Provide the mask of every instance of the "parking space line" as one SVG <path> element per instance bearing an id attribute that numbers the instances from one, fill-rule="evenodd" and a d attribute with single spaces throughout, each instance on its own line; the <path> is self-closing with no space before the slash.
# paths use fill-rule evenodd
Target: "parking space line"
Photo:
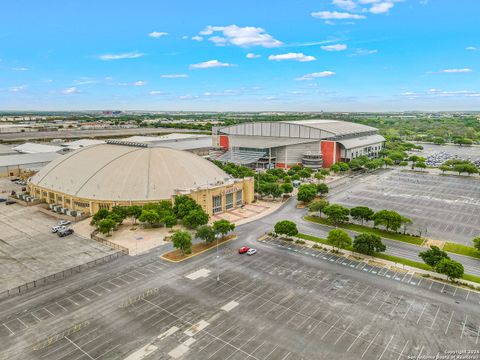
<path id="1" fill-rule="evenodd" d="M 364 330 L 367 326 L 368 325 L 364 326 L 360 332 L 354 340 L 347 349 L 346 351 L 348 352 L 358 339 L 360 337 Z"/>
<path id="2" fill-rule="evenodd" d="M 367 306 L 370 305 L 370 304 L 373 300 L 375 297 L 376 299 L 376 297 L 380 291 L 380 289 L 377 289 L 377 291 L 374 296 L 374 297 L 373 296 L 371 300 L 370 298 L 370 301 L 366 304 Z"/>
<path id="3" fill-rule="evenodd" d="M 69 311 L 67 309 L 57 302 L 54 303 L 57 305 L 65 311 Z"/>
<path id="4" fill-rule="evenodd" d="M 447 334 L 448 330 L 449 327 L 454 314 L 454 312 L 453 310 L 449 321 L 445 331 L 445 335 Z"/>
<path id="5" fill-rule="evenodd" d="M 345 334 L 349 329 L 353 322 L 353 320 L 342 333 L 337 339 L 334 343 L 335 344 L 339 343 L 338 342 Z"/>
<path id="6" fill-rule="evenodd" d="M 280 360 L 286 360 L 289 356 L 290 354 L 291 356 L 291 352 L 289 352 Z"/>
<path id="7" fill-rule="evenodd" d="M 393 314 L 395 310 L 399 304 L 403 299 L 403 294 L 399 299 L 398 301 L 390 313 L 390 315 L 394 315 Z"/>
<path id="8" fill-rule="evenodd" d="M 50 314 L 50 315 L 55 316 L 52 312 L 50 312 L 47 308 L 43 307 L 44 310 Z"/>
<path id="9" fill-rule="evenodd" d="M 98 286 L 105 290 L 109 292 L 113 291 L 109 289 L 104 287 L 100 284 L 96 285 Z"/>
<path id="10" fill-rule="evenodd" d="M 361 357 L 362 359 L 374 341 L 381 331 L 380 329 L 371 341 L 363 353 Z"/>
<path id="11" fill-rule="evenodd" d="M 341 314 L 339 317 L 330 327 L 324 334 L 321 338 L 322 341 L 325 337 L 332 329 L 338 322 L 338 320 L 339 322 L 342 318 Z"/>
<path id="12" fill-rule="evenodd" d="M 4 323 L 1 324 L 13 335 L 15 335 L 15 333 Z"/>
<path id="13" fill-rule="evenodd" d="M 408 313 L 415 302 L 415 299 L 413 299 L 413 301 L 408 308 L 404 315 L 402 319 L 405 319 Z"/>
<path id="14" fill-rule="evenodd" d="M 439 305 L 436 313 L 432 323 L 430 327 L 428 328 L 433 329 L 434 324 L 436 320 L 438 314 L 440 310 L 440 307 L 442 306 Z"/>
<path id="15" fill-rule="evenodd" d="M 394 335 L 391 335 L 391 337 L 389 341 L 385 347 L 382 353 L 378 359 L 376 360 L 381 360 L 381 359 L 388 348 L 390 344 L 394 337 Z"/>
<path id="16" fill-rule="evenodd" d="M 403 353 L 407 346 L 409 342 L 409 340 L 407 340 L 398 357 L 397 360 L 399 360 L 403 354 Z"/>
<path id="17" fill-rule="evenodd" d="M 71 340 L 66 336 L 64 338 L 67 340 L 78 349 L 86 355 L 86 356 L 92 360 L 96 360 L 86 352 L 74 342 Z"/>
<path id="18" fill-rule="evenodd" d="M 33 317 L 38 321 L 40 322 L 42 320 L 40 319 L 36 316 L 35 315 L 33 312 L 34 311 L 30 312 L 30 313 L 32 316 Z"/>
<path id="19" fill-rule="evenodd" d="M 478 344 L 478 342 L 480 334 L 480 325 L 479 325 L 477 333 L 477 336 L 475 344 Z"/>
<path id="20" fill-rule="evenodd" d="M 264 358 L 264 360 L 268 359 L 268 358 L 279 346 L 280 345 L 276 345 L 272 351 Z"/>
<path id="21" fill-rule="evenodd" d="M 425 304 L 419 317 L 418 318 L 416 323 L 419 324 L 419 322 L 425 310 L 428 303 L 425 303 Z"/>
<path id="22" fill-rule="evenodd" d="M 463 338 L 463 336 L 467 320 L 467 315 L 465 315 L 465 320 L 464 320 L 462 329 L 461 333 L 461 337 L 459 338 Z"/>

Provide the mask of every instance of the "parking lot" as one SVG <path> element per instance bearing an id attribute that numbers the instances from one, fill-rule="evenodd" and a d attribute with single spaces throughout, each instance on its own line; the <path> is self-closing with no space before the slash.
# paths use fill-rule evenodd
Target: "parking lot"
<path id="1" fill-rule="evenodd" d="M 380 270 L 375 275 L 371 266 L 365 271 L 354 264 L 323 258 L 324 253 L 303 252 L 301 247 L 289 250 L 276 244 L 257 243 L 258 253 L 252 256 L 238 254 L 237 245 L 228 245 L 221 250 L 219 261 L 215 260 L 213 252 L 186 264 L 169 264 L 156 257 L 136 268 L 84 287 L 80 290 L 41 303 L 29 313 L 22 312 L 0 320 L 0 340 L 4 345 L 3 356 L 11 354 L 14 349 L 24 359 L 124 359 L 128 360 L 149 359 L 260 359 L 406 359 L 410 356 L 423 356 L 457 350 L 478 349 L 480 326 L 479 294 L 445 285 L 441 290 L 427 281 L 423 286 L 418 278 L 403 274 L 400 281 L 395 280 L 398 274 Z"/>
<path id="2" fill-rule="evenodd" d="M 443 176 L 407 171 L 393 170 L 373 177 L 361 179 L 344 191 L 334 193 L 329 196 L 330 202 L 342 204 L 349 207 L 360 206 L 368 206 L 375 210 L 388 209 L 397 211 L 404 216 L 412 219 L 413 224 L 408 227 L 407 231 L 414 234 L 420 234 L 426 237 L 470 245 L 473 238 L 480 235 L 480 179 L 463 176 Z"/>
<path id="3" fill-rule="evenodd" d="M 466 146 L 446 145 L 424 144 L 420 144 L 423 148 L 423 150 L 411 152 L 419 156 L 426 157 L 434 153 L 442 152 L 442 151 L 458 157 L 462 159 L 469 159 L 473 161 L 480 159 L 480 147 L 476 146 Z"/>
<path id="4" fill-rule="evenodd" d="M 51 232 L 51 226 L 56 224 L 56 220 L 42 213 L 35 207 L 26 207 L 15 204 L 8 206 L 0 202 L 0 293 L 6 290 L 14 288 L 25 283 L 40 279 L 44 277 L 106 256 L 115 252 L 108 247 L 91 240 L 72 235 L 61 238 Z"/>

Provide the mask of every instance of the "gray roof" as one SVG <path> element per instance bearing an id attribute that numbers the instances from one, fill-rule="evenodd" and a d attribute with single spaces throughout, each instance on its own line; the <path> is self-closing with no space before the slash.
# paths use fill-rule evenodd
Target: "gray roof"
<path id="1" fill-rule="evenodd" d="M 356 138 L 338 140 L 339 143 L 343 145 L 346 149 L 350 149 L 360 147 L 371 145 L 383 142 L 386 140 L 383 136 L 377 134 L 375 135 L 371 135 L 359 137 L 354 137 Z"/>
<path id="2" fill-rule="evenodd" d="M 284 121 L 287 123 L 301 125 L 333 133 L 336 136 L 355 134 L 367 132 L 377 131 L 376 128 L 361 124 L 343 121 L 338 120 L 316 119 L 311 120 L 289 121 Z"/>
<path id="3" fill-rule="evenodd" d="M 47 163 L 63 155 L 53 152 L 48 152 L 46 153 L 23 154 L 7 155 L 0 156 L 0 167 L 21 165 Z"/>

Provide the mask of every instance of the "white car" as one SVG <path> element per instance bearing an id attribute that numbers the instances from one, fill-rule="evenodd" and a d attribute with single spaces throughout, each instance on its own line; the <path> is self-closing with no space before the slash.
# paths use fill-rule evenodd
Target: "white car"
<path id="1" fill-rule="evenodd" d="M 247 251 L 246 255 L 247 254 L 248 255 L 252 255 L 258 252 L 256 251 L 258 250 L 251 248 Z"/>
<path id="2" fill-rule="evenodd" d="M 57 225 L 60 226 L 66 226 L 71 224 L 71 221 L 65 220 L 60 220 Z"/>
<path id="3" fill-rule="evenodd" d="M 65 226 L 61 225 L 56 225 L 51 228 L 52 233 L 57 233 L 59 231 L 68 229 Z"/>

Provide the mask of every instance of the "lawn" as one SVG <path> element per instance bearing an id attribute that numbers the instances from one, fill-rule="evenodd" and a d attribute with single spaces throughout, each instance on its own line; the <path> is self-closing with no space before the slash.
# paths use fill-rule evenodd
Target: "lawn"
<path id="1" fill-rule="evenodd" d="M 460 244 L 448 242 L 446 242 L 444 246 L 443 250 L 449 252 L 462 255 L 478 258 L 480 258 L 480 251 L 473 247 L 468 246 Z"/>
<path id="2" fill-rule="evenodd" d="M 178 249 L 170 251 L 161 255 L 161 257 L 167 260 L 175 262 L 179 262 L 200 254 L 212 248 L 216 247 L 217 243 L 216 241 L 208 244 L 205 242 L 201 242 L 192 244 L 192 253 L 188 254 L 184 254 Z M 225 243 L 236 238 L 238 236 L 231 234 L 222 239 L 218 239 L 218 246 Z"/>
<path id="3" fill-rule="evenodd" d="M 346 223 L 337 226 L 341 228 L 361 233 L 369 233 L 373 234 L 389 239 L 409 243 L 415 245 L 420 245 L 424 242 L 423 238 L 413 236 L 404 234 L 399 234 L 376 228 L 372 228 L 364 225 L 355 224 L 351 223 Z M 324 218 L 320 218 L 316 216 L 306 216 L 305 220 L 329 226 L 333 226 L 328 220 Z"/>

